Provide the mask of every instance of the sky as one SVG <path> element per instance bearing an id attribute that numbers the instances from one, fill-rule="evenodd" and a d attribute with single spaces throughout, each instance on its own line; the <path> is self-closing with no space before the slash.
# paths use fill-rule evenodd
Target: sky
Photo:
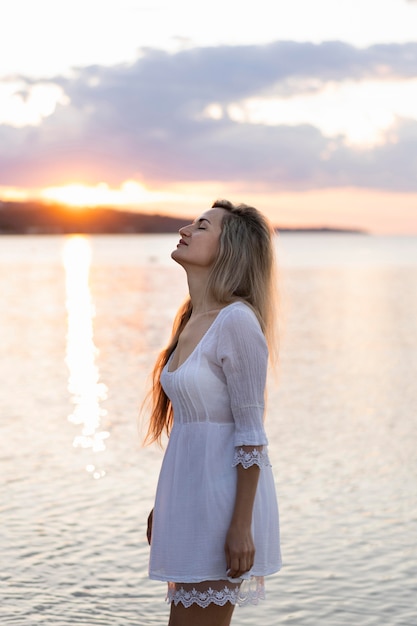
<path id="1" fill-rule="evenodd" d="M 256 4 L 233 0 L 196 1 L 122 0 L 15 0 L 0 4 L 0 199 L 60 201 L 75 205 L 115 205 L 129 209 L 195 217 L 219 197 L 254 205 L 266 213 L 275 225 L 359 228 L 378 234 L 417 234 L 417 0 L 257 0 Z"/>

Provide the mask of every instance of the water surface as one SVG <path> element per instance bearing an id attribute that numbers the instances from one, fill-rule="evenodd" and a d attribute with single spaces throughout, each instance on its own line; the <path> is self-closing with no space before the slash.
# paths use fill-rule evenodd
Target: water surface
<path id="1" fill-rule="evenodd" d="M 55 625 L 149 626 L 167 624 L 163 584 L 147 580 L 146 516 L 151 508 L 162 454 L 157 448 L 141 448 L 136 419 L 156 353 L 168 339 L 172 317 L 187 291 L 183 271 L 169 259 L 177 236 L 0 237 L 0 374 L 3 388 L 0 395 L 1 545 L 2 552 L 0 622 L 8 626 Z M 281 362 L 276 378 L 270 377 L 267 426 L 281 512 L 284 569 L 267 581 L 267 600 L 259 607 L 236 609 L 233 626 L 292 624 L 299 626 L 417 626 L 417 450 L 416 446 L 417 368 L 417 242 L 416 238 L 284 234 L 278 246 L 282 300 Z"/>

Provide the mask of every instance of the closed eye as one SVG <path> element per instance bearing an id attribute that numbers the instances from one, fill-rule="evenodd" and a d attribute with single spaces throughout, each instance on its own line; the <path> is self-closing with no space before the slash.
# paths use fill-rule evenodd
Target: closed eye
<path id="1" fill-rule="evenodd" d="M 198 224 L 198 229 L 206 230 L 207 229 L 205 225 L 206 221 L 208 223 L 210 223 L 208 219 L 204 218 L 199 218 L 196 223 Z"/>

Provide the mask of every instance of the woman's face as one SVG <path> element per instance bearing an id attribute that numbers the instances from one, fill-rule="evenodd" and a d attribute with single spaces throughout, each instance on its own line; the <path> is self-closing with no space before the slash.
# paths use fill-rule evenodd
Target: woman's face
<path id="1" fill-rule="evenodd" d="M 190 224 L 181 228 L 179 231 L 181 238 L 176 248 L 171 255 L 174 260 L 184 267 L 190 267 L 194 266 L 204 268 L 210 268 L 213 264 L 218 254 L 219 240 L 222 228 L 222 222 L 225 212 L 223 208 L 214 208 L 205 212 Z"/>

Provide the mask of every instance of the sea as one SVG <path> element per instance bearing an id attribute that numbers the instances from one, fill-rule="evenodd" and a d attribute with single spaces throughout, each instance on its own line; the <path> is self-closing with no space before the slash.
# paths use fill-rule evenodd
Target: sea
<path id="1" fill-rule="evenodd" d="M 142 445 L 147 408 L 140 410 L 148 389 L 154 359 L 169 337 L 173 316 L 188 292 L 184 271 L 169 258 L 179 236 L 167 235 L 64 236 L 0 236 L 0 550 L 0 623 L 4 626 L 166 626 L 169 617 L 164 584 L 147 579 L 146 519 L 152 506 L 163 450 Z M 277 238 L 280 302 L 280 360 L 269 376 L 266 426 L 281 515 L 283 570 L 266 580 L 266 600 L 256 606 L 236 608 L 232 626 L 417 626 L 417 238 L 337 233 L 281 233 Z"/>

